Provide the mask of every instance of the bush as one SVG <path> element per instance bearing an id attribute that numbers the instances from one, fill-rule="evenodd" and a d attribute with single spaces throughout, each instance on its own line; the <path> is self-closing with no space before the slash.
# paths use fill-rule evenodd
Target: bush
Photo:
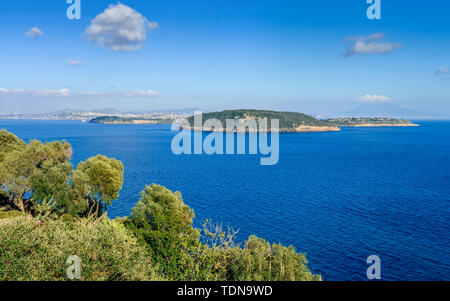
<path id="1" fill-rule="evenodd" d="M 164 187 L 156 185 L 146 186 L 141 194 L 141 198 L 133 210 L 129 219 L 125 221 L 125 225 L 139 238 L 153 255 L 153 259 L 161 265 L 162 270 L 169 278 L 176 279 L 183 279 L 184 273 L 180 267 L 186 252 L 190 252 L 192 248 L 196 248 L 199 243 L 199 231 L 192 227 L 194 213 L 188 206 L 184 204 L 180 192 L 173 193 Z"/>
<path id="2" fill-rule="evenodd" d="M 130 218 L 123 220 L 126 227 L 132 231 L 153 255 L 154 260 L 160 263 L 161 272 L 171 279 L 187 281 L 307 281 L 320 280 L 320 276 L 313 275 L 308 269 L 306 255 L 297 253 L 293 247 L 288 248 L 278 244 L 271 245 L 262 239 L 251 236 L 242 249 L 234 243 L 236 232 L 231 229 L 224 231 L 220 225 L 216 226 L 205 223 L 203 231 L 193 228 L 194 213 L 188 206 L 184 204 L 180 193 L 174 193 L 161 186 L 152 185 L 146 187 L 141 194 L 141 199 L 133 210 Z"/>
<path id="3" fill-rule="evenodd" d="M 4 130 L 0 132 L 0 212 L 0 280 L 38 280 L 42 281 L 67 280 L 67 259 L 73 255 L 80 257 L 82 268 L 82 280 L 89 281 L 114 280 L 161 280 L 161 274 L 165 279 L 206 281 L 217 280 L 244 281 L 299 281 L 320 280 L 320 276 L 313 275 L 308 269 L 305 255 L 297 253 L 293 247 L 288 248 L 278 244 L 271 244 L 252 235 L 241 249 L 234 241 L 236 232 L 231 229 L 227 232 L 219 225 L 205 224 L 201 232 L 193 227 L 194 212 L 183 201 L 181 194 L 157 185 L 146 186 L 130 217 L 111 221 L 106 216 L 107 207 L 118 197 L 123 183 L 123 167 L 122 162 L 99 155 L 79 164 L 75 171 L 70 161 L 73 149 L 66 141 L 45 143 L 33 140 L 28 144 Z"/>
<path id="4" fill-rule="evenodd" d="M 145 249 L 141 246 L 137 242 L 120 223 L 106 219 L 98 221 L 68 218 L 64 220 L 47 220 L 42 223 L 30 217 L 24 217 L 0 221 L 0 279 L 18 281 L 55 281 L 68 280 L 66 274 L 69 265 L 65 262 L 70 255 L 78 255 L 81 259 L 81 275 L 83 281 L 102 281 L 163 280 L 156 273 L 154 267 Z"/>
<path id="5" fill-rule="evenodd" d="M 16 217 L 23 216 L 24 214 L 20 212 L 16 211 L 1 211 L 0 209 L 0 220 L 5 219 L 15 218 Z"/>
<path id="6" fill-rule="evenodd" d="M 295 247 L 285 247 L 280 244 L 275 244 L 271 245 L 264 240 L 255 236 L 251 236 L 246 243 L 244 249 L 235 248 L 230 250 L 230 261 L 228 267 L 228 280 L 239 281 L 314 281 L 321 280 L 320 276 L 312 274 L 307 266 L 306 256 L 295 252 Z"/>

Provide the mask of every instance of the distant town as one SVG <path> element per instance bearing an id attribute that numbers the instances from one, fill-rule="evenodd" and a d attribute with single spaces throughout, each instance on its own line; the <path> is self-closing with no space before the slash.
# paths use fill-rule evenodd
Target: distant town
<path id="1" fill-rule="evenodd" d="M 96 118 L 108 116 L 137 120 L 174 120 L 181 118 L 192 116 L 192 110 L 189 114 L 189 110 L 168 112 L 132 112 L 124 113 L 114 109 L 107 109 L 87 111 L 68 109 L 50 113 L 32 114 L 8 113 L 0 113 L 0 119 L 24 119 L 47 120 L 78 120 L 86 122 Z"/>

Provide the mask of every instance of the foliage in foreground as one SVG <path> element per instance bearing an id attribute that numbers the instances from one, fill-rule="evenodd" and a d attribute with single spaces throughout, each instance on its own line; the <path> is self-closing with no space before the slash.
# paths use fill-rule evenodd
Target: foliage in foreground
<path id="1" fill-rule="evenodd" d="M 207 222 L 201 230 L 194 228 L 193 221 L 195 214 L 184 202 L 179 192 L 174 193 L 164 187 L 156 185 L 147 186 L 141 194 L 141 198 L 129 217 L 112 221 L 105 216 L 107 206 L 117 199 L 123 183 L 123 167 L 122 162 L 99 155 L 82 162 L 74 170 L 70 162 L 72 149 L 69 143 L 62 141 L 43 143 L 36 141 L 26 143 L 4 129 L 0 134 L 0 216 L 0 280 L 67 280 L 67 257 L 75 255 L 82 259 L 82 280 L 153 280 L 157 279 L 209 281 L 214 280 L 245 281 L 303 281 L 320 280 L 320 276 L 313 275 L 308 268 L 305 255 L 297 253 L 293 247 L 288 248 L 278 244 L 271 245 L 263 239 L 251 236 L 242 247 L 235 243 L 236 232 L 231 229 L 224 231 L 220 225 L 214 225 Z"/>
<path id="2" fill-rule="evenodd" d="M 142 242 L 153 256 L 153 260 L 159 263 L 161 268 L 160 272 L 170 279 L 206 281 L 217 280 L 244 281 L 305 281 L 320 280 L 320 276 L 313 275 L 307 267 L 306 255 L 297 253 L 293 247 L 288 248 L 278 244 L 271 245 L 263 239 L 251 236 L 242 249 L 234 241 L 235 233 L 231 231 L 223 231 L 221 227 L 206 223 L 202 232 L 202 240 L 199 236 L 200 232 L 192 226 L 194 213 L 183 201 L 180 192 L 174 193 L 161 186 L 153 185 L 146 187 L 141 195 L 141 199 L 133 210 L 132 215 L 123 222 Z"/>
<path id="3" fill-rule="evenodd" d="M 49 201 L 53 203 L 56 210 L 61 214 L 68 213 L 79 217 L 101 215 L 113 201 L 118 198 L 123 182 L 123 164 L 119 161 L 99 155 L 79 164 L 75 170 L 70 162 L 72 151 L 71 145 L 64 141 L 57 141 L 44 143 L 34 140 L 27 143 L 3 129 L 0 133 L 0 202 L 9 201 L 9 205 L 23 212 L 31 211 L 37 206 Z"/>
<path id="4" fill-rule="evenodd" d="M 76 219 L 65 216 L 65 218 L 54 220 L 50 219 L 40 222 L 30 217 L 21 217 L 0 221 L 0 280 L 27 281 L 64 281 L 68 280 L 66 273 L 69 265 L 66 264 L 67 258 L 72 255 L 76 255 L 81 258 L 82 270 L 81 274 L 84 281 L 127 281 L 162 280 L 157 275 L 145 249 L 139 245 L 136 239 L 119 223 L 107 219 L 94 221 L 82 219 Z"/>

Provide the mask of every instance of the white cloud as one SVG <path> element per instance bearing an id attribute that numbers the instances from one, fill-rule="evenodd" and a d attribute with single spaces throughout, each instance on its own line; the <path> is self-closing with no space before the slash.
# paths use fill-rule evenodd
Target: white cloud
<path id="1" fill-rule="evenodd" d="M 13 89 L 11 90 L 3 88 L 0 88 L 0 94 L 8 94 L 17 95 L 21 95 L 25 94 L 25 90 L 21 89 Z"/>
<path id="2" fill-rule="evenodd" d="M 391 100 L 392 99 L 388 97 L 383 95 L 374 95 L 366 94 L 366 95 L 359 97 L 358 96 L 355 100 L 359 102 L 387 102 Z"/>
<path id="3" fill-rule="evenodd" d="M 383 41 L 385 37 L 384 33 L 376 33 L 371 35 L 366 36 L 362 36 L 350 37 L 345 40 L 348 42 L 353 42 L 353 45 L 349 47 L 346 53 L 346 56 L 361 54 L 384 54 L 389 53 L 402 47 L 403 45 L 400 43 L 387 43 Z"/>
<path id="4" fill-rule="evenodd" d="M 120 3 L 116 5 L 110 5 L 106 10 L 95 17 L 90 26 L 86 29 L 86 33 L 88 40 L 98 43 L 101 46 L 116 51 L 131 51 L 141 49 L 146 38 L 146 34 L 148 30 L 154 29 L 159 27 L 158 23 L 154 22 L 149 22 L 145 17 L 135 10 L 123 4 Z"/>
<path id="5" fill-rule="evenodd" d="M 435 72 L 436 75 L 446 75 L 450 74 L 450 72 L 449 68 L 446 67 L 446 66 L 442 66 L 438 68 Z"/>
<path id="6" fill-rule="evenodd" d="M 135 91 L 128 93 L 128 96 L 131 97 L 154 97 L 160 95 L 156 92 L 151 90 L 138 90 L 140 91 Z"/>
<path id="7" fill-rule="evenodd" d="M 35 27 L 34 27 L 25 33 L 25 36 L 28 38 L 34 39 L 43 35 L 43 33 L 39 28 Z"/>
<path id="8" fill-rule="evenodd" d="M 32 96 L 61 96 L 66 97 L 71 95 L 70 91 L 67 89 L 63 89 L 57 90 L 45 89 L 47 90 L 29 91 L 30 92 Z"/>
<path id="9" fill-rule="evenodd" d="M 159 24 L 156 22 L 149 22 L 147 23 L 149 28 L 151 29 L 155 29 L 159 28 Z"/>
<path id="10" fill-rule="evenodd" d="M 94 97 L 112 97 L 141 98 L 145 98 L 156 97 L 160 95 L 152 90 L 139 90 L 135 91 L 115 92 L 114 93 L 108 92 L 93 91 L 81 92 L 73 92 L 68 89 L 64 89 L 54 90 L 50 89 L 36 90 L 12 89 L 0 88 L 0 95 L 18 96 L 20 95 L 34 97 Z"/>
<path id="11" fill-rule="evenodd" d="M 69 60 L 67 63 L 70 65 L 76 66 L 77 65 L 81 65 L 82 63 L 80 61 L 76 60 Z"/>

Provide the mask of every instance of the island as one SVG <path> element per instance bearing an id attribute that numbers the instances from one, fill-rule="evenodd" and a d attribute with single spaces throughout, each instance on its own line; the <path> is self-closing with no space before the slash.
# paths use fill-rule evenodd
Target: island
<path id="1" fill-rule="evenodd" d="M 318 119 L 304 113 L 292 112 L 281 112 L 265 110 L 224 110 L 226 111 L 207 113 L 202 115 L 203 126 L 199 126 L 194 123 L 194 116 L 187 118 L 187 123 L 180 125 L 180 129 L 209 132 L 225 132 L 229 131 L 236 132 L 264 132 L 268 130 L 251 124 L 248 120 L 255 120 L 258 125 L 263 120 L 267 121 L 267 127 L 271 129 L 271 120 L 275 119 L 279 120 L 279 131 L 283 133 L 297 133 L 320 132 L 340 132 L 342 127 L 399 127 L 420 126 L 405 119 L 400 119 L 381 117 L 372 118 L 368 117 L 355 117 L 322 119 Z M 234 127 L 227 128 L 227 120 L 233 120 Z M 213 120 L 218 120 L 217 124 L 205 123 L 206 120 Z"/>
<path id="2" fill-rule="evenodd" d="M 340 132 L 342 127 L 407 127 L 420 126 L 405 119 L 399 119 L 383 117 L 349 117 L 341 118 L 319 119 L 303 113 L 293 112 L 282 112 L 266 110 L 254 110 L 242 109 L 240 110 L 227 110 L 219 112 L 203 113 L 201 116 L 201 124 L 195 124 L 194 116 L 187 117 L 175 116 L 102 116 L 91 119 L 89 122 L 99 124 L 122 124 L 139 125 L 148 124 L 152 125 L 157 124 L 166 124 L 179 123 L 179 129 L 208 132 L 263 132 L 270 131 L 272 120 L 279 120 L 279 132 L 286 133 L 330 132 Z M 227 128 L 227 123 L 232 120 L 232 126 Z M 267 124 L 267 129 L 260 125 Z"/>
<path id="3" fill-rule="evenodd" d="M 190 125 L 181 125 L 180 128 L 188 130 L 209 131 L 231 131 L 238 132 L 242 131 L 251 132 L 263 132 L 268 130 L 260 127 L 251 126 L 249 120 L 256 120 L 259 126 L 262 120 L 267 121 L 267 128 L 271 129 L 271 120 L 275 119 L 279 120 L 279 131 L 284 133 L 317 132 L 336 132 L 342 130 L 338 127 L 333 125 L 326 121 L 317 119 L 307 114 L 294 112 L 280 112 L 265 110 L 224 110 L 226 111 L 207 113 L 202 115 L 202 120 L 205 121 L 214 119 L 220 121 L 219 126 L 209 126 L 204 124 L 199 127 L 194 125 L 194 115 L 186 119 Z M 233 120 L 235 125 L 232 129 L 227 129 L 227 120 Z"/>
<path id="4" fill-rule="evenodd" d="M 149 118 L 145 119 L 138 119 L 126 117 L 108 116 L 101 116 L 103 117 L 98 117 L 90 120 L 89 123 L 104 124 L 170 124 L 175 120 L 173 119 Z"/>

